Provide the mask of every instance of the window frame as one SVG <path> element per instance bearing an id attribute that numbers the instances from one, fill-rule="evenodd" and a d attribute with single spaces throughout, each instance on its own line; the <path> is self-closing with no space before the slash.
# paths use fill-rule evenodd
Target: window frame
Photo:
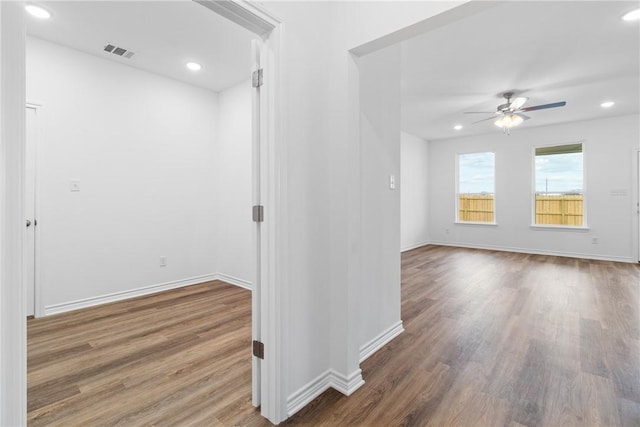
<path id="1" fill-rule="evenodd" d="M 537 230 L 554 230 L 577 231 L 583 231 L 589 229 L 587 220 L 588 216 L 587 178 L 587 151 L 586 149 L 587 145 L 586 140 L 573 141 L 557 143 L 551 143 L 532 146 L 531 153 L 532 153 L 531 160 L 531 205 L 530 209 L 531 215 L 531 223 L 530 228 Z M 582 225 L 544 224 L 536 224 L 536 150 L 540 148 L 555 147 L 569 145 L 575 145 L 581 143 L 582 151 L 582 194 L 583 200 Z"/>
<path id="2" fill-rule="evenodd" d="M 496 178 L 496 170 L 497 156 L 495 150 L 482 150 L 480 151 L 456 152 L 455 159 L 455 170 L 454 207 L 455 211 L 454 214 L 454 223 L 462 225 L 497 226 L 497 213 Z M 464 221 L 460 220 L 459 216 L 460 178 L 460 156 L 472 154 L 484 154 L 490 152 L 493 156 L 493 211 L 493 222 L 469 221 Z"/>

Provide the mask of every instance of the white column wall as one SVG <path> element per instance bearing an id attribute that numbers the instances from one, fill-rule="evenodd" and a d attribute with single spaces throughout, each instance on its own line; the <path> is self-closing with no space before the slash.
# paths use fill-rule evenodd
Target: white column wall
<path id="1" fill-rule="evenodd" d="M 377 347 L 385 342 L 385 334 L 395 328 L 401 330 L 400 307 L 401 300 L 400 285 L 400 129 L 401 94 L 400 88 L 401 58 L 401 47 L 397 45 L 369 54 L 360 60 L 360 97 L 361 115 L 360 119 L 361 155 L 361 200 L 362 272 L 359 296 L 359 310 L 360 316 L 358 324 L 360 350 L 363 354 L 368 346 Z M 391 178 L 395 183 L 392 189 Z"/>
<path id="2" fill-rule="evenodd" d="M 429 199 L 428 186 L 429 181 L 428 170 L 428 142 L 403 131 L 401 137 L 401 248 L 403 252 L 429 243 L 428 220 Z"/>
<path id="3" fill-rule="evenodd" d="M 13 2 L 0 2 L 0 210 L 0 285 L 0 426 L 26 425 L 26 326 L 25 293 L 21 282 L 22 268 L 23 233 L 25 222 L 21 198 L 24 191 L 24 161 L 25 121 L 24 106 L 25 102 L 24 87 L 24 34 L 21 30 L 24 26 L 24 4 L 21 0 Z"/>
<path id="4" fill-rule="evenodd" d="M 286 366 L 284 390 L 289 415 L 331 385 L 346 393 L 360 385 L 359 359 L 361 343 L 359 328 L 362 243 L 360 233 L 360 177 L 359 92 L 357 60 L 350 54 L 350 50 L 453 8 L 465 2 L 270 2 L 264 5 L 284 22 L 282 42 L 283 98 L 282 134 L 287 148 L 286 195 L 288 202 L 288 221 L 282 237 L 288 239 L 286 282 L 278 284 L 283 303 L 283 366 Z"/>

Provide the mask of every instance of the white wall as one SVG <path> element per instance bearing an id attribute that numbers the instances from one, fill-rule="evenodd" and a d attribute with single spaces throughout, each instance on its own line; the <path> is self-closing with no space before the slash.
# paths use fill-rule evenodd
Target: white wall
<path id="1" fill-rule="evenodd" d="M 150 286 L 209 275 L 216 272 L 215 260 L 216 240 L 214 143 L 217 129 L 218 99 L 215 93 L 33 38 L 29 38 L 27 50 L 27 100 L 42 104 L 42 139 L 39 144 L 39 198 L 38 215 L 40 263 L 44 304 L 51 312 L 74 301 L 88 300 Z M 79 180 L 80 192 L 70 192 L 70 180 Z M 159 256 L 167 257 L 167 267 L 159 267 Z"/>
<path id="2" fill-rule="evenodd" d="M 359 294 L 360 304 L 359 333 L 360 347 L 364 353 L 367 346 L 378 347 L 383 343 L 385 332 L 397 328 L 401 331 L 400 307 L 401 303 L 400 278 L 400 125 L 401 99 L 400 92 L 401 48 L 397 45 L 369 54 L 360 60 L 360 94 L 361 120 L 360 124 L 362 173 L 362 219 L 361 224 L 362 246 L 362 280 Z M 395 181 L 395 189 L 391 188 L 390 181 L 391 175 Z"/>
<path id="3" fill-rule="evenodd" d="M 283 395 L 291 402 L 308 391 L 307 386 L 330 369 L 331 330 L 330 326 L 330 278 L 329 213 L 332 206 L 329 197 L 329 165 L 328 110 L 331 106 L 327 94 L 327 64 L 322 60 L 328 56 L 327 42 L 320 35 L 329 23 L 328 4 L 321 2 L 284 2 L 265 5 L 286 24 L 286 33 L 282 40 L 283 94 L 279 101 L 285 118 L 282 122 L 285 148 L 283 155 L 287 164 L 285 187 L 287 191 L 286 213 L 287 221 L 282 237 L 286 239 L 285 270 L 286 282 L 278 283 L 283 300 L 283 348 L 281 349 L 283 372 Z"/>
<path id="4" fill-rule="evenodd" d="M 429 195 L 428 190 L 429 177 L 428 172 L 428 142 L 409 133 L 401 132 L 401 247 L 402 251 L 412 249 L 429 243 L 428 220 Z"/>
<path id="5" fill-rule="evenodd" d="M 216 266 L 223 279 L 236 284 L 250 288 L 255 280 L 255 253 L 253 249 L 253 223 L 251 218 L 252 194 L 252 131 L 251 122 L 252 114 L 251 94 L 252 90 L 250 80 L 219 93 L 219 122 L 216 149 L 215 171 L 216 175 L 216 196 L 217 204 L 215 220 L 217 224 L 217 243 Z"/>
<path id="6" fill-rule="evenodd" d="M 347 392 L 360 383 L 359 361 L 360 349 L 359 318 L 361 273 L 366 267 L 359 262 L 363 249 L 359 231 L 360 175 L 359 127 L 357 66 L 349 50 L 457 6 L 462 2 L 389 2 L 269 2 L 264 5 L 286 24 L 282 40 L 282 92 L 280 101 L 283 115 L 282 130 L 287 165 L 281 188 L 286 189 L 287 219 L 283 233 L 287 238 L 283 281 L 277 284 L 282 304 L 283 333 L 282 366 L 286 366 L 282 393 L 288 402 L 287 415 L 295 412 L 292 402 L 307 403 L 328 385 Z M 341 383 L 325 382 L 330 373 L 338 376 Z"/>
<path id="7" fill-rule="evenodd" d="M 429 142 L 429 195 L 430 199 L 429 230 L 432 243 L 436 243 L 592 258 L 600 258 L 624 261 L 638 261 L 638 222 L 635 205 L 638 196 L 637 179 L 637 152 L 639 148 L 639 119 L 636 115 L 527 129 L 515 128 L 508 137 L 499 132 L 478 136 Z M 557 145 L 583 141 L 586 195 L 586 210 L 588 230 L 583 231 L 531 228 L 533 147 L 540 145 Z M 455 212 L 455 155 L 460 152 L 494 151 L 496 162 L 496 226 L 454 224 Z M 598 237 L 599 244 L 592 244 L 592 237 Z M 616 195 L 622 190 L 624 195 Z"/>

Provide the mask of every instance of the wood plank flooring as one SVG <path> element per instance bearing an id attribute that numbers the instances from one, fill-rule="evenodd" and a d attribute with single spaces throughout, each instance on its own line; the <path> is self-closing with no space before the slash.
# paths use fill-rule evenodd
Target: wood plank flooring
<path id="1" fill-rule="evenodd" d="M 213 281 L 153 295 L 40 319 L 28 320 L 28 423 L 33 426 L 84 426 L 185 425 L 218 426 L 235 424 L 238 414 L 242 415 L 245 424 L 269 425 L 251 405 L 251 296 L 249 291 L 218 281 Z"/>
<path id="2" fill-rule="evenodd" d="M 402 316 L 406 331 L 362 364 L 365 386 L 348 398 L 331 389 L 282 425 L 365 426 L 640 426 L 640 265 L 433 246 L 427 246 L 402 255 Z M 250 292 L 216 281 L 159 294 L 28 322 L 29 361 L 29 425 L 87 426 L 91 425 L 242 426 L 270 426 L 251 405 L 250 344 Z"/>
<path id="3" fill-rule="evenodd" d="M 402 254 L 402 316 L 406 331 L 362 364 L 365 385 L 348 399 L 331 389 L 289 420 L 286 425 L 436 426 L 640 426 L 640 265 L 434 246 L 427 246 Z"/>

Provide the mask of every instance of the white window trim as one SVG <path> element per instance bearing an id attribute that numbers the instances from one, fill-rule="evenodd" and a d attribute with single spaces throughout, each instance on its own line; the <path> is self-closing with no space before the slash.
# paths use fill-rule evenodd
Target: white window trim
<path id="1" fill-rule="evenodd" d="M 470 222 L 464 221 L 454 221 L 454 224 L 459 225 L 470 225 L 489 226 L 495 226 L 499 225 L 494 221 L 495 222 L 474 222 L 468 221 Z M 494 209 L 495 207 L 495 200 L 494 202 Z M 494 218 L 495 216 L 495 211 L 494 213 Z"/>
<path id="2" fill-rule="evenodd" d="M 456 152 L 455 159 L 455 177 L 454 200 L 454 224 L 467 225 L 495 226 L 498 225 L 497 220 L 497 215 L 498 209 L 496 189 L 496 158 L 497 158 L 495 150 L 481 150 L 483 151 Z M 461 221 L 459 218 L 459 159 L 460 155 L 475 154 L 481 154 L 483 153 L 489 153 L 493 154 L 494 160 L 493 170 L 494 186 L 493 190 L 494 202 L 494 222 Z"/>
<path id="3" fill-rule="evenodd" d="M 586 232 L 590 230 L 588 226 L 580 226 L 558 225 L 538 225 L 534 224 L 529 226 L 532 230 L 541 231 L 556 231 L 561 230 L 559 231 L 581 232 Z"/>
<path id="4" fill-rule="evenodd" d="M 530 209 L 531 215 L 531 223 L 530 228 L 534 230 L 561 231 L 589 231 L 587 219 L 588 205 L 586 172 L 587 168 L 587 152 L 586 148 L 587 144 L 586 140 L 578 140 L 569 142 L 542 144 L 544 145 L 536 145 L 532 147 L 531 170 L 531 205 Z M 568 145 L 582 144 L 583 166 L 583 174 L 582 179 L 583 186 L 582 190 L 583 202 L 583 226 L 560 225 L 536 224 L 535 205 L 535 199 L 536 169 L 535 165 L 536 157 L 536 149 L 541 148 Z"/>

